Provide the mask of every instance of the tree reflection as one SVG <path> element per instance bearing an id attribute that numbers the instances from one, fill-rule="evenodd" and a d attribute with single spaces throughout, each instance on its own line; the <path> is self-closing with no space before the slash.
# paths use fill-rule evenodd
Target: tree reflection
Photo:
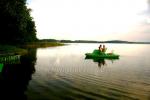
<path id="1" fill-rule="evenodd" d="M 0 71 L 0 100 L 2 100 L 3 97 L 3 100 L 9 100 L 13 99 L 16 100 L 27 100 L 27 96 L 25 94 L 26 89 L 27 91 L 27 87 L 29 83 L 29 82 L 32 78 L 32 75 L 35 71 L 35 67 L 34 67 L 36 60 L 36 49 L 30 49 L 27 55 L 21 56 L 20 61 L 20 63 L 16 63 L 10 64 L 5 63 L 3 68 L 2 71 L 1 73 Z"/>

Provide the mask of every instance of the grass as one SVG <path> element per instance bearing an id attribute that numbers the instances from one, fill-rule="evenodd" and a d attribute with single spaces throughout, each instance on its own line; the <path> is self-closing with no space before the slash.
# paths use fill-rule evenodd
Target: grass
<path id="1" fill-rule="evenodd" d="M 28 48 L 44 48 L 48 47 L 61 46 L 65 45 L 65 44 L 58 42 L 35 42 L 31 43 L 27 43 L 26 45 L 23 45 L 23 47 Z"/>
<path id="2" fill-rule="evenodd" d="M 15 54 L 20 54 L 21 55 L 27 53 L 27 50 L 25 49 L 20 48 L 16 46 L 6 45 L 1 45 L 0 43 L 0 55 L 4 55 Z"/>
<path id="3" fill-rule="evenodd" d="M 10 45 L 4 45 L 0 44 L 0 55 L 5 55 L 14 54 L 18 54 L 22 55 L 27 53 L 29 51 L 26 49 L 31 48 L 43 48 L 48 47 L 61 46 L 65 45 L 65 44 L 57 42 L 35 42 L 31 43 L 28 43 L 24 45 L 16 46 L 12 45 L 14 46 Z"/>

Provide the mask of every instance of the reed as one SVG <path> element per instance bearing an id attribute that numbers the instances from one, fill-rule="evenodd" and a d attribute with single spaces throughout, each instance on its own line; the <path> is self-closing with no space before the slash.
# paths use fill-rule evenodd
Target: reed
<path id="1" fill-rule="evenodd" d="M 28 43 L 22 46 L 25 48 L 44 48 L 48 47 L 61 46 L 65 45 L 65 44 L 58 42 L 31 42 L 33 43 Z"/>
<path id="2" fill-rule="evenodd" d="M 13 54 L 17 55 L 15 54 L 22 55 L 27 53 L 27 50 L 22 48 L 17 47 L 19 46 L 8 45 L 4 45 L 0 44 L 0 55 L 15 55 Z"/>
<path id="3" fill-rule="evenodd" d="M 28 49 L 31 48 L 44 48 L 48 47 L 61 46 L 65 45 L 65 44 L 58 42 L 33 42 L 31 43 L 27 43 L 23 45 L 16 45 L 18 46 L 10 45 L 6 45 L 0 44 L 0 55 L 15 55 L 13 54 L 17 55 L 15 54 L 22 55 L 27 54 L 28 53 Z"/>

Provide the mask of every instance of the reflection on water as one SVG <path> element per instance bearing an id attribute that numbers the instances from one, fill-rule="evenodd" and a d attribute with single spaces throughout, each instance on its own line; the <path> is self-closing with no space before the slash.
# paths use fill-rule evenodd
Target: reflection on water
<path id="1" fill-rule="evenodd" d="M 90 56 L 90 58 L 86 56 L 85 59 L 86 60 L 93 60 L 93 62 L 97 62 L 99 67 L 104 66 L 108 65 L 107 64 L 105 60 L 108 60 L 112 62 L 112 65 L 114 61 L 119 60 L 119 58 L 108 58 L 110 59 L 106 58 L 91 58 Z"/>
<path id="2" fill-rule="evenodd" d="M 102 59 L 98 61 L 98 66 L 100 67 L 106 65 L 106 63 L 104 59 Z"/>
<path id="3" fill-rule="evenodd" d="M 15 61 L 13 59 L 12 63 L 13 62 L 12 64 L 10 60 L 9 63 L 4 62 L 3 66 L 0 73 L 0 100 L 27 100 L 27 97 L 25 93 L 26 90 L 30 80 L 32 79 L 32 75 L 35 71 L 34 64 L 35 66 L 36 56 L 36 50 L 29 50 L 29 51 L 28 55 L 21 56 L 21 58 Z"/>

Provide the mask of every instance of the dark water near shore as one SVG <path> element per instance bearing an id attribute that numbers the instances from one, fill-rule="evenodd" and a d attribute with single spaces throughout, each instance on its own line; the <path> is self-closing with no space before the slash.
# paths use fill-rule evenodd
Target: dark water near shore
<path id="1" fill-rule="evenodd" d="M 2 94 L 3 94 L 24 100 L 150 100 L 150 61 L 149 63 L 150 55 L 150 45 L 146 44 L 106 44 L 107 49 L 108 48 L 107 52 L 111 52 L 113 49 L 115 53 L 120 54 L 120 58 L 116 60 L 110 60 L 106 59 L 100 60 L 85 59 L 85 53 L 91 52 L 96 48 L 98 48 L 99 44 L 72 44 L 67 46 L 45 48 L 43 49 L 40 48 L 36 50 L 31 50 L 28 56 L 22 57 L 20 64 L 8 64 L 4 66 L 3 72 L 1 72 L 0 82 L 1 90 Z"/>

